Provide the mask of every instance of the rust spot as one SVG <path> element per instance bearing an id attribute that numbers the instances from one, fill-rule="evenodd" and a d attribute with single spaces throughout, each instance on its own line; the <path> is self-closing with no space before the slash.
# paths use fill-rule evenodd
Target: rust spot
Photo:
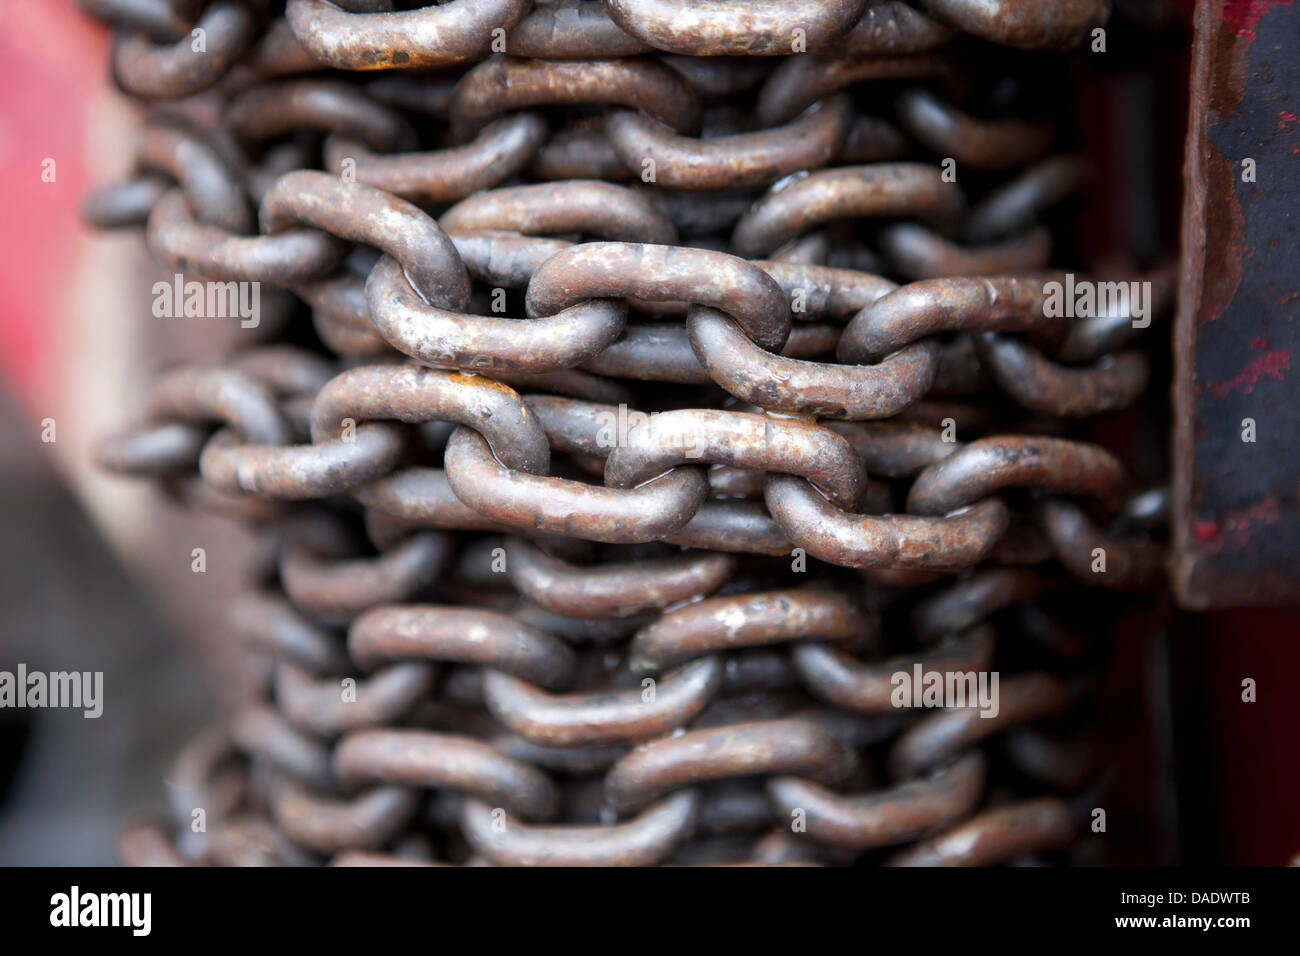
<path id="1" fill-rule="evenodd" d="M 450 375 L 450 380 L 454 385 L 488 389 L 511 395 L 515 394 L 513 389 L 493 379 L 472 373 L 468 374 L 454 370 Z"/>
<path id="2" fill-rule="evenodd" d="M 1207 171 L 1210 182 L 1206 192 L 1207 222 L 1204 272 L 1205 284 L 1200 321 L 1214 321 L 1232 300 L 1240 282 L 1242 263 L 1247 256 L 1243 215 L 1235 194 L 1233 165 L 1221 155 L 1213 145 L 1207 142 Z"/>

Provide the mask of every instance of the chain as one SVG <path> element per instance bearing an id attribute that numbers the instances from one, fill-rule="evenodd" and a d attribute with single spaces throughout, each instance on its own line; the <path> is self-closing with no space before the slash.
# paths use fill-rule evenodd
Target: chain
<path id="1" fill-rule="evenodd" d="M 263 311 L 236 352 L 166 372 L 149 387 L 145 419 L 99 449 L 106 468 L 149 479 L 188 507 L 245 521 L 276 543 L 218 627 L 269 662 L 264 692 L 192 742 L 171 772 L 174 820 L 132 827 L 119 846 L 128 863 L 630 865 L 676 862 L 972 864 L 1061 859 L 1083 829 L 1100 774 L 1092 698 L 1106 655 L 1084 586 L 1140 591 L 1160 581 L 1163 492 L 1136 488 L 1118 456 L 1090 439 L 1083 420 L 1133 407 L 1148 387 L 1148 338 L 1172 300 L 1171 272 L 1092 276 L 1050 268 L 1090 167 L 1062 145 L 1060 105 L 1030 95 L 1110 14 L 1106 0 L 817 0 L 459 1 L 411 9 L 387 0 L 86 0 L 82 6 L 114 28 L 113 75 L 122 90 L 149 104 L 130 179 L 88 198 L 85 215 L 100 228 L 141 228 L 152 256 L 210 293 L 258 288 Z M 991 708 L 899 700 L 899 678 L 915 672 L 996 678 Z M 1051 307 L 1052 288 L 1065 284 L 1142 283 L 1151 297 L 1076 320 Z"/>

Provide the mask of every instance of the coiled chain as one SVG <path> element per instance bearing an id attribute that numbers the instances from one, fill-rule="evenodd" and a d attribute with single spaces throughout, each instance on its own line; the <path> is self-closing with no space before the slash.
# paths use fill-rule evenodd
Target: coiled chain
<path id="1" fill-rule="evenodd" d="M 121 89 L 150 104 L 131 180 L 90 197 L 86 216 L 104 228 L 140 227 L 156 260 L 211 289 L 257 283 L 263 311 L 235 353 L 166 372 L 149 389 L 147 419 L 101 448 L 107 467 L 151 479 L 187 505 L 246 521 L 277 541 L 275 566 L 250 569 L 248 591 L 217 626 L 270 661 L 265 692 L 184 750 L 169 779 L 176 820 L 128 830 L 121 852 L 132 863 L 337 863 L 650 864 L 666 862 L 977 864 L 1056 858 L 1076 840 L 1100 766 L 1090 703 L 1105 654 L 1082 587 L 1141 590 L 1159 577 L 1163 494 L 1135 489 L 1119 457 L 1089 439 L 1084 419 L 1132 406 L 1148 385 L 1144 324 L 1124 308 L 1071 319 L 1049 308 L 1050 287 L 1090 277 L 1051 269 L 1069 202 L 1090 175 L 1032 88 L 1068 58 L 1016 51 L 1077 48 L 1108 18 L 1107 0 L 713 0 L 464 0 L 412 9 L 384 0 L 83 0 L 116 31 L 112 68 Z M 914 670 L 1002 675 L 995 716 L 967 707 L 898 707 L 894 676 Z M 1155 319 L 1172 298 L 1170 273 L 1104 277 L 1149 284 Z"/>

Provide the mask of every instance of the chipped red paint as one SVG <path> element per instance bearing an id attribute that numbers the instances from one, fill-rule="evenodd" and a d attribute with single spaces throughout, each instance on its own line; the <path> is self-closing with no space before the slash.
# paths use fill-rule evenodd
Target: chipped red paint
<path id="1" fill-rule="evenodd" d="M 1205 545 L 1206 553 L 1215 553 L 1226 547 L 1241 549 L 1251 546 L 1251 533 L 1260 526 L 1273 526 L 1282 520 L 1281 505 L 1277 498 L 1269 497 L 1247 507 L 1221 516 L 1221 522 L 1209 519 L 1202 519 L 1194 522 L 1193 533 L 1198 542 Z"/>
<path id="2" fill-rule="evenodd" d="M 1272 6 L 1290 6 L 1293 0 L 1224 0 L 1221 16 L 1223 21 L 1229 25 L 1234 34 L 1251 42 L 1256 40 L 1255 27 Z"/>
<path id="3" fill-rule="evenodd" d="M 1228 515 L 1225 534 L 1231 535 L 1237 548 L 1249 547 L 1252 529 L 1260 525 L 1268 526 L 1277 524 L 1281 516 L 1280 506 L 1276 498 L 1267 498 L 1240 512 Z"/>
<path id="4" fill-rule="evenodd" d="M 1199 520 L 1194 523 L 1194 532 L 1195 536 L 1198 541 L 1207 543 L 1212 542 L 1220 538 L 1222 532 L 1217 523 L 1212 520 Z"/>
<path id="5" fill-rule="evenodd" d="M 1265 355 L 1252 359 L 1239 374 L 1228 380 L 1208 383 L 1206 387 L 1212 394 L 1219 398 L 1239 389 L 1250 395 L 1263 376 L 1268 376 L 1278 381 L 1282 380 L 1285 372 L 1291 369 L 1289 350 L 1277 349 L 1269 352 Z"/>

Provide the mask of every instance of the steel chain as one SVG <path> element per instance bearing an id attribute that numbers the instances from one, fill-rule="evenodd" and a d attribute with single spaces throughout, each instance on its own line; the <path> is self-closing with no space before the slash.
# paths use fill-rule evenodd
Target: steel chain
<path id="1" fill-rule="evenodd" d="M 177 104 L 152 114 L 137 143 L 134 177 L 87 200 L 86 217 L 103 228 L 140 227 L 160 263 L 208 283 L 261 283 L 280 316 L 234 354 L 165 373 L 150 387 L 145 421 L 100 449 L 107 468 L 153 479 L 189 506 L 251 521 L 278 544 L 220 626 L 270 663 L 265 691 L 182 752 L 171 777 L 175 819 L 125 832 L 120 853 L 139 864 L 649 864 L 671 862 L 982 864 L 1060 858 L 1082 825 L 1081 793 L 1096 771 L 1088 710 L 1098 639 L 1074 617 L 1081 586 L 1145 589 L 1161 575 L 1160 491 L 1138 496 L 1117 456 L 1088 440 L 1075 421 L 1135 404 L 1149 375 L 1136 314 L 1067 320 L 1046 308 L 1058 224 L 1047 215 L 1087 183 L 1087 166 L 1063 152 L 1051 118 L 983 107 L 961 90 L 992 75 L 1016 79 L 1007 48 L 1075 48 L 1109 15 L 1107 0 L 870 0 L 683 3 L 678 0 L 460 0 L 440 5 L 311 0 L 84 0 L 85 9 L 114 27 L 113 76 L 130 95 Z M 892 677 L 913 671 L 1004 673 L 998 713 L 898 708 Z M 1168 271 L 1122 278 L 1151 282 L 1156 319 L 1172 297 Z M 185 825 L 201 805 L 206 832 Z"/>

